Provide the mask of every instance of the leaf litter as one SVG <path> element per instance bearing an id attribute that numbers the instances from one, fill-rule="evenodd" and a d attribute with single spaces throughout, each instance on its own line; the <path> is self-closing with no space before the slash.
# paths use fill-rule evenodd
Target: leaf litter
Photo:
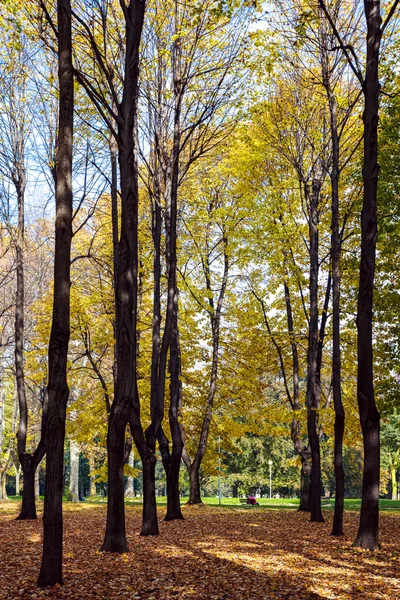
<path id="1" fill-rule="evenodd" d="M 345 600 L 349 599 L 390 600 L 400 599 L 400 515 L 382 513 L 381 518 L 381 550 L 373 553 L 352 548 L 358 525 L 358 514 L 350 511 L 345 514 L 345 537 L 331 538 L 332 513 L 325 512 L 326 523 L 310 523 L 308 514 L 290 511 L 247 510 L 200 506 L 183 506 L 184 521 L 162 522 L 164 508 L 159 510 L 159 537 L 140 537 L 141 507 L 126 506 L 126 527 L 130 552 L 121 556 L 98 551 L 103 539 L 106 515 L 105 506 L 87 505 L 64 505 L 64 585 L 43 590 L 36 587 L 41 557 L 42 521 L 16 521 L 17 506 L 9 503 L 0 503 L 0 553 L 1 563 L 0 600 L 22 600 L 46 598 L 72 600 L 216 600 Z"/>

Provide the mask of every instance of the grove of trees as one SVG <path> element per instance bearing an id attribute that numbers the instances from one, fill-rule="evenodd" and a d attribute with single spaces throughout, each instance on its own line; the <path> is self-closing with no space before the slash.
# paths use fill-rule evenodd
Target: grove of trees
<path id="1" fill-rule="evenodd" d="M 124 507 L 125 497 L 139 492 L 143 499 L 141 536 L 158 535 L 156 492 L 161 485 L 167 495 L 166 521 L 182 520 L 181 495 L 187 492 L 190 504 L 200 504 L 204 493 L 216 493 L 217 474 L 223 474 L 225 493 L 237 495 L 268 489 L 269 461 L 274 464 L 274 488 L 300 497 L 300 511 L 309 512 L 311 522 L 322 522 L 321 496 L 335 495 L 332 536 L 343 536 L 344 498 L 349 495 L 362 495 L 359 531 L 354 546 L 375 551 L 379 546 L 379 495 L 397 499 L 400 468 L 400 305 L 399 298 L 400 98 L 398 1 L 277 0 L 270 4 L 247 0 L 56 0 L 0 1 L 0 498 L 23 493 L 19 520 L 36 519 L 36 499 L 44 489 L 43 552 L 38 586 L 62 584 L 63 495 L 73 500 L 102 491 L 108 497 L 103 552 L 128 552 Z"/>

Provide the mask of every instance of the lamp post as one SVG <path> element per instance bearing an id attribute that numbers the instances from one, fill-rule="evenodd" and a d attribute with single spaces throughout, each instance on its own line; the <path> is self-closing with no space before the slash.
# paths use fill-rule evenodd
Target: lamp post
<path id="1" fill-rule="evenodd" d="M 270 500 L 272 497 L 272 464 L 273 464 L 272 460 L 270 460 L 268 461 L 269 467 L 269 473 L 270 477 L 269 490 L 270 493 L 269 494 Z"/>

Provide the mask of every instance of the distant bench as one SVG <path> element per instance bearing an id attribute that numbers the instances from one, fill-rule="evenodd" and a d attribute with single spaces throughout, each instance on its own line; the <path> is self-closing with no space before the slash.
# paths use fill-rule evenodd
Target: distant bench
<path id="1" fill-rule="evenodd" d="M 251 508 L 255 506 L 258 506 L 258 502 L 256 505 L 249 503 L 247 498 L 239 498 L 239 500 L 240 504 L 249 508 Z"/>

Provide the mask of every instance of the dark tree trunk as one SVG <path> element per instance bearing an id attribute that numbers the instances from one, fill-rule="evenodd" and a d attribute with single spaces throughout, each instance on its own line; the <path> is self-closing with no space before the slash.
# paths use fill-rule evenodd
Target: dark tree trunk
<path id="1" fill-rule="evenodd" d="M 200 472 L 199 466 L 192 464 L 189 469 L 190 492 L 188 502 L 188 504 L 192 505 L 197 504 L 202 504 L 200 485 L 200 475 L 199 470 Z"/>
<path id="2" fill-rule="evenodd" d="M 156 460 L 154 455 L 151 451 L 146 453 L 142 460 L 143 468 L 143 513 L 142 528 L 140 534 L 141 536 L 158 535 L 159 532 L 158 527 L 155 490 L 155 470 Z"/>
<path id="3" fill-rule="evenodd" d="M 136 126 L 139 64 L 139 48 L 144 18 L 145 2 L 134 0 L 125 8 L 126 44 L 125 76 L 122 101 L 118 107 L 118 138 L 121 196 L 121 232 L 118 246 L 116 304 L 116 381 L 114 402 L 111 407 L 107 443 L 109 467 L 108 478 L 108 496 L 106 532 L 102 549 L 111 552 L 127 552 L 124 511 L 124 480 L 123 476 L 125 431 L 129 420 L 132 433 L 143 462 L 143 435 L 140 419 L 140 409 L 137 385 L 137 362 L 136 358 L 137 344 L 138 244 L 138 170 L 135 143 L 135 130 Z M 115 214 L 113 236 L 115 245 Z"/>
<path id="4" fill-rule="evenodd" d="M 366 70 L 364 85 L 365 104 L 363 117 L 364 127 L 364 152 L 363 175 L 364 186 L 363 205 L 361 217 L 361 257 L 357 317 L 358 339 L 358 361 L 357 394 L 364 449 L 364 460 L 362 501 L 359 530 L 354 545 L 363 548 L 373 550 L 379 547 L 379 495 L 380 473 L 380 417 L 375 403 L 373 377 L 372 321 L 373 313 L 373 293 L 377 231 L 377 218 L 376 213 L 378 176 L 379 172 L 377 139 L 378 132 L 379 99 L 380 87 L 378 77 L 380 43 L 382 34 L 381 27 L 380 4 L 379 0 L 372 0 L 365 3 L 365 12 L 367 24 L 367 47 Z"/>
<path id="5" fill-rule="evenodd" d="M 308 460 L 303 460 L 300 475 L 301 479 L 300 490 L 300 500 L 299 511 L 306 512 L 310 512 L 311 508 L 310 503 L 310 494 L 311 472 L 311 462 Z"/>
<path id="6" fill-rule="evenodd" d="M 43 556 L 38 582 L 40 587 L 58 584 L 62 584 L 62 546 L 63 528 L 62 511 L 65 422 L 69 390 L 67 382 L 67 359 L 70 329 L 70 262 L 72 231 L 72 157 L 74 90 L 72 63 L 71 14 L 70 0 L 58 0 L 57 8 L 58 20 L 59 106 L 58 148 L 57 163 L 56 198 L 55 253 L 53 311 L 49 349 L 48 412 L 46 435 L 46 448 L 47 452 L 45 497 L 43 522 L 44 526 Z"/>
<path id="7" fill-rule="evenodd" d="M 318 384 L 317 377 L 318 337 L 319 332 L 318 323 L 318 287 L 319 265 L 319 236 L 318 232 L 319 220 L 319 198 L 322 182 L 319 178 L 314 177 L 311 191 L 306 189 L 306 195 L 309 201 L 310 279 L 309 287 L 310 295 L 310 310 L 307 381 L 307 421 L 308 435 L 311 452 L 312 463 L 310 497 L 311 522 L 324 522 L 321 507 L 321 474 L 319 437 L 317 429 L 318 413 L 320 406 L 320 388 Z"/>
<path id="8" fill-rule="evenodd" d="M 110 414 L 109 427 L 107 441 L 108 463 L 108 488 L 107 511 L 107 518 L 105 538 L 101 549 L 102 551 L 122 553 L 129 551 L 126 539 L 125 522 L 124 493 L 124 439 L 126 427 L 126 415 L 121 415 L 120 419 L 116 414 L 112 419 Z M 114 407 L 113 403 L 111 411 L 111 415 Z"/>
<path id="9" fill-rule="evenodd" d="M 341 242 L 339 228 L 339 213 L 340 137 L 338 131 L 337 110 L 338 110 L 336 98 L 332 86 L 332 78 L 334 71 L 330 61 L 330 48 L 332 44 L 322 26 L 320 35 L 321 43 L 321 56 L 322 78 L 328 101 L 330 116 L 330 129 L 332 144 L 332 168 L 330 173 L 332 206 L 331 207 L 331 250 L 333 293 L 333 301 L 332 318 L 333 322 L 332 345 L 332 385 L 335 414 L 335 432 L 334 455 L 335 480 L 336 488 L 334 517 L 331 535 L 339 536 L 343 534 L 344 489 L 343 446 L 344 425 L 345 417 L 341 394 L 341 360 L 340 337 L 340 262 Z"/>
<path id="10" fill-rule="evenodd" d="M 333 397 L 335 413 L 335 428 L 334 457 L 335 479 L 336 486 L 334 518 L 331 535 L 339 536 L 343 535 L 344 486 L 343 451 L 343 442 L 345 418 L 341 392 L 341 359 L 340 336 L 340 245 L 339 222 L 339 139 L 337 127 L 337 104 L 329 85 L 325 86 L 328 93 L 330 111 L 332 146 L 333 150 L 332 154 L 333 166 L 331 176 L 332 198 L 332 238 L 331 242 L 332 254 L 333 300 L 333 331 L 332 372 Z"/>
<path id="11" fill-rule="evenodd" d="M 37 518 L 35 496 L 35 476 L 36 466 L 34 458 L 32 455 L 24 455 L 21 461 L 21 465 L 23 476 L 23 488 L 21 512 L 17 518 L 17 520 L 24 520 L 35 519 Z"/>

